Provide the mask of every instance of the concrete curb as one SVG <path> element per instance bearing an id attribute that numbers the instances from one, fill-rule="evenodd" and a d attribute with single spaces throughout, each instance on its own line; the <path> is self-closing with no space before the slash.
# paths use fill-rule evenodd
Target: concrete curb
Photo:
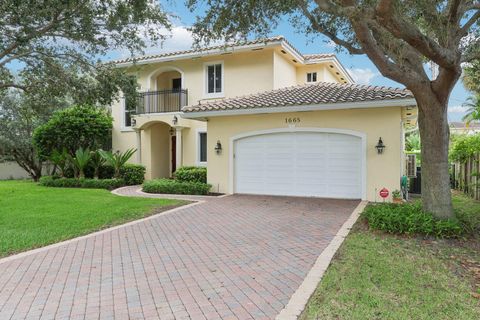
<path id="1" fill-rule="evenodd" d="M 146 221 L 165 215 L 174 213 L 180 210 L 194 206 L 205 202 L 203 201 L 200 201 L 174 208 L 170 210 L 164 211 L 147 217 L 132 221 L 95 232 L 82 236 L 70 239 L 43 247 L 23 252 L 10 256 L 5 257 L 0 259 L 0 265 L 4 263 L 8 262 L 31 255 L 69 244 L 78 241 L 103 234 L 109 232 L 122 228 L 137 224 Z"/>
<path id="2" fill-rule="evenodd" d="M 346 222 L 342 226 L 329 244 L 325 249 L 318 257 L 314 265 L 309 272 L 298 289 L 294 293 L 285 307 L 277 316 L 275 320 L 294 320 L 298 318 L 305 308 L 308 301 L 321 280 L 333 257 L 339 248 L 364 209 L 368 202 L 363 200 L 354 210 Z"/>

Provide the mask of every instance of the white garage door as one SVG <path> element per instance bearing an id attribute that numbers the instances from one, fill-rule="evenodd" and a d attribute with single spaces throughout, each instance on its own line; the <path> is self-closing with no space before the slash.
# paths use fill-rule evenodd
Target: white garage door
<path id="1" fill-rule="evenodd" d="M 257 135 L 244 138 L 235 141 L 234 161 L 234 185 L 236 193 L 277 195 L 329 197 L 336 198 L 362 198 L 362 145 L 360 137 L 344 134 L 316 132 L 288 132 Z"/>

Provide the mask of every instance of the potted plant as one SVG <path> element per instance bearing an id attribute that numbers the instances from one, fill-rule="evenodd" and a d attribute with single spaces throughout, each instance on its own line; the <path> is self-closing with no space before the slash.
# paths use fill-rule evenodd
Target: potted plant
<path id="1" fill-rule="evenodd" d="M 392 195 L 393 203 L 402 203 L 403 201 L 403 199 L 401 191 L 397 189 L 392 192 Z"/>

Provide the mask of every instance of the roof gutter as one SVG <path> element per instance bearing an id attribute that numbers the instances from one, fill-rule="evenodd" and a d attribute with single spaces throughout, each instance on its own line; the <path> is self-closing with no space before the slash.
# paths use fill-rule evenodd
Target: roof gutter
<path id="1" fill-rule="evenodd" d="M 227 110 L 205 111 L 182 112 L 181 117 L 189 119 L 193 119 L 224 116 L 247 115 L 275 113 L 297 112 L 320 111 L 332 110 L 351 109 L 362 109 L 388 107 L 397 107 L 416 106 L 416 100 L 413 98 L 406 98 L 404 99 L 396 99 L 376 101 L 366 101 L 358 102 L 340 103 L 318 104 L 304 105 L 282 106 L 241 109 Z"/>

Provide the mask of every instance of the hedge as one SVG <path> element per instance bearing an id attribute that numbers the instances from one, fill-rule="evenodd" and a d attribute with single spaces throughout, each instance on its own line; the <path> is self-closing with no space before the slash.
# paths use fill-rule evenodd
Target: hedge
<path id="1" fill-rule="evenodd" d="M 180 168 L 176 170 L 174 175 L 176 180 L 183 182 L 192 182 L 207 183 L 207 167 L 202 167 L 186 166 Z"/>
<path id="2" fill-rule="evenodd" d="M 112 190 L 121 187 L 125 185 L 124 179 L 95 179 L 85 178 L 81 179 L 71 178 L 57 178 L 50 176 L 45 176 L 40 178 L 39 183 L 41 185 L 49 187 L 74 188 L 82 188 L 105 189 Z"/>
<path id="3" fill-rule="evenodd" d="M 145 172 L 146 172 L 145 166 L 141 165 L 133 164 L 125 164 L 120 170 L 120 175 L 121 179 L 123 179 L 126 185 L 139 185 L 143 183 L 144 181 Z"/>
<path id="4" fill-rule="evenodd" d="M 131 164 L 126 164 L 120 171 L 120 177 L 124 180 L 126 185 L 139 185 L 143 183 L 146 170 L 143 165 Z M 99 169 L 99 179 L 112 179 L 114 174 L 114 170 L 112 166 L 108 165 L 102 165 Z M 92 166 L 88 165 L 85 170 L 85 178 L 94 178 L 94 170 Z M 73 178 L 74 176 L 73 170 L 71 167 L 66 170 L 65 174 L 66 178 Z"/>
<path id="5" fill-rule="evenodd" d="M 443 238 L 456 238 L 461 236 L 465 232 L 458 221 L 454 219 L 441 220 L 436 218 L 430 213 L 423 211 L 420 203 L 411 203 L 407 204 L 371 204 L 366 207 L 362 215 L 367 220 L 368 224 L 371 228 L 384 231 L 389 233 L 413 235 L 418 234 Z"/>
<path id="6" fill-rule="evenodd" d="M 212 186 L 208 184 L 204 183 L 196 182 L 183 182 L 175 180 L 167 179 L 157 179 L 153 180 L 147 181 L 143 184 L 143 191 L 149 193 L 175 194 L 203 195 L 207 195 L 209 192 Z"/>

